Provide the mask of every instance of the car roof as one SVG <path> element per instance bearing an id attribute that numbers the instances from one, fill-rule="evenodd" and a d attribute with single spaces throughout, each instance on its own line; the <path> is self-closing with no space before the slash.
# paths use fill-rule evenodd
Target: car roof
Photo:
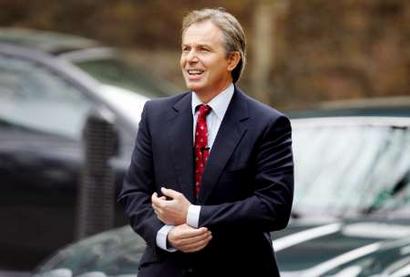
<path id="1" fill-rule="evenodd" d="M 286 111 L 288 115 L 293 118 L 325 117 L 354 116 L 382 116 L 405 117 L 410 117 L 410 96 L 398 96 L 396 97 L 372 98 L 350 100 L 323 102 L 318 104 L 311 108 L 300 110 L 292 110 Z"/>
<path id="2" fill-rule="evenodd" d="M 77 36 L 46 31 L 42 31 L 19 28 L 0 28 L 0 43 L 16 45 L 23 47 L 27 47 L 53 55 L 58 55 L 74 51 L 102 46 L 97 41 Z"/>

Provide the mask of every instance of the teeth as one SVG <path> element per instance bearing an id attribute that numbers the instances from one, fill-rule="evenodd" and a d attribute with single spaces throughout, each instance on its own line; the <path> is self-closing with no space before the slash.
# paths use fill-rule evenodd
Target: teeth
<path id="1" fill-rule="evenodd" d="M 189 72 L 187 73 L 192 74 L 199 74 L 203 73 L 203 71 L 198 69 L 192 69 L 187 71 Z"/>

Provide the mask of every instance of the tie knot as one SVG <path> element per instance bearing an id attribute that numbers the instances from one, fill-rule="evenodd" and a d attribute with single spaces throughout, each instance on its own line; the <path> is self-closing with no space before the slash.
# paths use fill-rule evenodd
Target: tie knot
<path id="1" fill-rule="evenodd" d="M 199 107 L 199 115 L 197 116 L 202 117 L 203 117 L 207 116 L 210 112 L 212 108 L 208 105 L 204 104 L 201 104 L 196 107 Z"/>

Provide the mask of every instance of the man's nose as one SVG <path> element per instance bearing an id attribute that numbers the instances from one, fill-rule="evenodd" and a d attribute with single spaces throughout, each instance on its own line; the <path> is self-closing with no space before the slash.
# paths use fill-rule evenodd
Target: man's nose
<path id="1" fill-rule="evenodd" d="M 190 50 L 187 56 L 187 61 L 190 62 L 197 62 L 198 60 L 197 52 L 195 50 L 191 50 L 191 52 Z"/>

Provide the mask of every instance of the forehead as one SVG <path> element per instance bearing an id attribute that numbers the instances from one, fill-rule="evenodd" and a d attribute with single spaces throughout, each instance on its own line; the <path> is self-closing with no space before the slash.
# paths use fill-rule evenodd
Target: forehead
<path id="1" fill-rule="evenodd" d="M 201 22 L 192 24 L 185 30 L 182 36 L 182 44 L 221 44 L 222 46 L 223 40 L 223 34 L 222 30 L 209 20 Z"/>

